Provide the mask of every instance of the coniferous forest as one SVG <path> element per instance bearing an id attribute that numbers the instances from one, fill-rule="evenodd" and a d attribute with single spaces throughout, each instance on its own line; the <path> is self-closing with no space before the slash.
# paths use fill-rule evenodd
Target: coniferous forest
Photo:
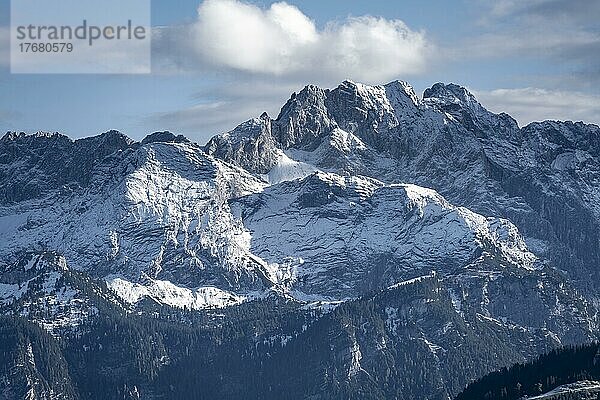
<path id="1" fill-rule="evenodd" d="M 559 386 L 579 381 L 600 379 L 600 357 L 598 344 L 588 344 L 586 345 L 571 346 L 554 350 L 540 357 L 534 361 L 526 364 L 519 363 L 509 368 L 505 368 L 487 375 L 475 381 L 456 397 L 456 400 L 473 400 L 477 399 L 488 400 L 515 400 L 527 396 L 531 397 L 545 393 Z"/>

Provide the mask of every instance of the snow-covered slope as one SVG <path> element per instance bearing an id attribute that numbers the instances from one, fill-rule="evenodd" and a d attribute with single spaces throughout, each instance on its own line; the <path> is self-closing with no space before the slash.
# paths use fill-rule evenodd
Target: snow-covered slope
<path id="1" fill-rule="evenodd" d="M 158 302 L 172 307 L 196 310 L 207 308 L 232 306 L 240 303 L 246 300 L 246 297 L 239 296 L 215 287 L 200 287 L 193 290 L 183 287 L 179 287 L 169 281 L 154 280 L 149 278 L 145 280 L 143 284 L 131 282 L 118 277 L 111 278 L 110 276 L 106 278 L 108 287 L 114 291 L 118 296 L 126 302 L 133 305 L 145 299 L 152 299 Z"/>
<path id="2" fill-rule="evenodd" d="M 527 248 L 516 227 L 506 220 L 484 217 L 463 208 L 453 206 L 435 191 L 412 185 L 387 185 L 372 179 L 361 177 L 344 177 L 329 173 L 316 173 L 305 179 L 270 187 L 262 193 L 243 197 L 235 201 L 234 209 L 252 236 L 250 250 L 269 263 L 283 265 L 289 270 L 289 286 L 297 289 L 304 288 L 307 294 L 326 296 L 355 297 L 366 290 L 383 287 L 398 281 L 433 269 L 447 274 L 455 272 L 481 257 L 484 252 L 524 269 L 533 270 L 536 258 Z"/>
<path id="3" fill-rule="evenodd" d="M 50 249 L 64 255 L 71 268 L 88 272 L 96 277 L 117 276 L 132 283 L 128 287 L 137 288 L 133 283 L 153 282 L 148 289 L 157 297 L 165 296 L 167 304 L 177 303 L 183 292 L 193 308 L 205 303 L 200 299 L 213 292 L 216 298 L 230 298 L 217 290 L 204 287 L 217 286 L 222 290 L 240 289 L 244 292 L 264 289 L 269 286 L 258 263 L 245 257 L 251 240 L 245 228 L 230 215 L 228 199 L 261 190 L 266 184 L 236 167 L 232 167 L 205 155 L 192 143 L 150 142 L 129 150 L 110 166 L 110 171 L 90 177 L 90 187 L 71 193 L 51 192 L 40 200 L 28 200 L 14 204 L 6 204 L 0 208 L 0 237 L 3 244 L 0 253 L 5 266 L 17 260 L 24 251 Z M 156 282 L 169 281 L 180 288 L 158 289 Z M 195 290 L 191 296 L 186 290 Z"/>
<path id="4" fill-rule="evenodd" d="M 276 162 L 265 177 L 270 184 L 275 184 L 286 181 L 301 179 L 317 171 L 317 169 L 313 166 L 304 162 L 299 162 L 292 159 L 282 151 L 278 150 L 278 157 Z"/>
<path id="5" fill-rule="evenodd" d="M 276 119 L 261 118 L 263 138 L 268 136 L 266 153 L 252 153 L 254 162 L 242 165 L 251 172 L 263 174 L 276 167 L 276 158 L 265 156 L 281 150 L 294 161 L 308 164 L 322 171 L 348 175 L 368 176 L 386 183 L 410 183 L 435 189 L 452 203 L 486 216 L 495 216 L 510 220 L 520 229 L 535 256 L 551 260 L 554 265 L 568 272 L 582 289 L 595 293 L 589 282 L 600 283 L 596 267 L 600 261 L 600 213 L 597 205 L 600 201 L 599 177 L 600 127 L 580 123 L 548 121 L 519 128 L 515 120 L 506 114 L 495 114 L 488 111 L 465 88 L 452 84 L 434 84 L 419 99 L 407 83 L 396 81 L 383 86 L 372 86 L 346 81 L 332 90 L 309 86 L 290 98 Z M 252 148 L 253 139 L 243 124 L 230 133 L 217 136 L 205 147 L 206 151 L 237 165 L 245 148 Z M 238 134 L 248 139 L 243 148 L 230 138 Z M 224 153 L 221 148 L 235 149 L 236 158 Z"/>

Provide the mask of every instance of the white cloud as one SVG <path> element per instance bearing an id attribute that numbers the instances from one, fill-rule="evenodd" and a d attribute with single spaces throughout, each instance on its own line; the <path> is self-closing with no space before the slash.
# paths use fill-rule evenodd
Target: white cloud
<path id="1" fill-rule="evenodd" d="M 498 89 L 490 91 L 473 91 L 479 101 L 487 108 L 495 112 L 506 112 L 515 118 L 523 126 L 533 121 L 552 120 L 561 120 L 582 121 L 588 123 L 600 124 L 600 96 L 578 92 L 566 91 L 556 91 L 527 87 L 529 88 L 505 89 Z"/>
<path id="2" fill-rule="evenodd" d="M 350 17 L 342 22 L 329 22 L 321 29 L 296 7 L 283 2 L 274 3 L 267 10 L 236 0 L 206 0 L 198 6 L 198 20 L 188 30 L 174 29 L 169 33 L 161 32 L 158 43 L 160 54 L 167 53 L 176 59 L 170 65 L 186 65 L 190 68 L 201 69 L 211 68 L 217 71 L 225 69 L 258 75 L 283 77 L 298 82 L 309 80 L 325 84 L 332 84 L 348 78 L 369 83 L 380 83 L 398 77 L 423 72 L 432 47 L 423 33 L 411 30 L 404 22 L 368 16 Z M 190 55 L 182 47 L 196 55 L 195 63 L 181 59 Z"/>
<path id="3" fill-rule="evenodd" d="M 295 7 L 282 3 L 275 3 L 268 10 L 264 11 L 255 6 L 232 0 L 207 0 L 198 7 L 198 20 L 193 29 L 195 46 L 206 62 L 219 66 L 225 66 L 245 71 L 281 74 L 297 67 L 303 62 L 296 58 L 306 47 L 313 46 L 319 38 L 313 23 Z"/>

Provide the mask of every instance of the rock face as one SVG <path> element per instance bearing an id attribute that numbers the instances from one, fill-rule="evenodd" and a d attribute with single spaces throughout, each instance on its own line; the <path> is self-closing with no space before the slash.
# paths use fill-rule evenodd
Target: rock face
<path id="1" fill-rule="evenodd" d="M 172 142 L 164 143 L 152 142 L 142 145 L 135 145 L 108 158 L 104 166 L 86 178 L 94 184 L 73 193 L 54 192 L 31 208 L 27 202 L 8 205 L 3 219 L 6 223 L 0 234 L 7 245 L 1 248 L 4 262 L 15 260 L 25 251 L 50 249 L 62 253 L 74 269 L 88 272 L 97 277 L 120 276 L 135 281 L 159 278 L 194 287 L 204 284 L 248 290 L 254 287 L 253 282 L 263 288 L 257 273 L 252 273 L 254 262 L 244 258 L 244 250 L 248 245 L 249 238 L 243 227 L 232 218 L 227 199 L 262 189 L 266 185 L 240 169 L 228 166 L 200 152 L 196 145 Z"/>
<path id="2" fill-rule="evenodd" d="M 105 161 L 108 156 L 117 156 L 119 152 L 129 148 L 133 141 L 117 131 L 110 131 L 98 136 L 73 141 L 67 137 L 58 133 L 52 133 L 40 132 L 33 135 L 18 134 L 13 132 L 8 133 L 0 139 L 1 156 L 0 161 L 0 201 L 4 204 L 39 198 L 52 192 L 58 190 L 68 191 L 88 186 L 95 170 L 101 167 L 100 161 Z"/>
<path id="3" fill-rule="evenodd" d="M 520 128 L 509 115 L 490 113 L 465 89 L 457 85 L 439 83 L 426 90 L 421 100 L 405 82 L 394 82 L 384 86 L 371 87 L 347 81 L 331 91 L 309 86 L 288 101 L 277 119 L 263 122 L 266 132 L 271 132 L 268 155 L 281 150 L 294 161 L 308 164 L 323 171 L 372 177 L 386 183 L 411 183 L 435 189 L 453 204 L 466 207 L 481 214 L 509 219 L 518 227 L 536 254 L 553 262 L 556 267 L 569 272 L 582 288 L 588 284 L 590 273 L 597 284 L 599 210 L 597 206 L 600 194 L 598 187 L 600 127 L 580 123 L 548 121 Z M 261 164 L 260 169 L 248 164 L 242 165 L 250 171 L 263 174 L 271 167 L 277 168 L 277 158 L 253 158 L 254 163 Z M 236 159 L 219 152 L 216 142 L 228 137 L 229 133 L 215 137 L 205 148 L 209 153 L 218 154 L 228 162 L 237 163 Z M 242 124 L 235 132 L 244 129 Z"/>
<path id="4" fill-rule="evenodd" d="M 247 396 L 280 398 L 289 391 L 308 398 L 358 397 L 368 392 L 375 398 L 447 398 L 459 392 L 472 379 L 501 366 L 526 359 L 558 345 L 597 339 L 597 274 L 600 220 L 599 127 L 580 123 L 548 121 L 520 128 L 509 115 L 489 113 L 464 87 L 436 83 L 419 98 L 407 83 L 398 81 L 374 87 L 346 81 L 333 90 L 309 86 L 291 97 L 275 120 L 264 114 L 200 146 L 169 132 L 155 132 L 138 143 L 115 131 L 75 141 L 59 134 L 6 134 L 0 141 L 0 300 L 4 314 L 17 315 L 43 327 L 50 335 L 72 337 L 74 347 L 84 335 L 104 326 L 106 315 L 138 313 L 189 322 L 205 314 L 213 343 L 191 346 L 184 357 L 167 339 L 159 355 L 186 364 L 190 353 L 234 357 L 238 353 L 254 366 L 254 373 L 272 380 L 269 392 L 248 388 Z M 164 394 L 155 380 L 168 362 L 149 361 L 152 378 L 141 385 L 127 382 L 116 392 Z M 271 302 L 287 304 L 260 326 L 231 310 L 245 309 L 258 316 Z M 240 324 L 223 333 L 222 315 L 235 315 Z M 286 364 L 304 350 L 302 367 Z M 286 373 L 304 376 L 305 387 Z M 207 374 L 205 384 L 224 378 Z M 213 396 L 236 396 L 214 389 Z M 176 314 L 195 309 L 193 316 Z M 87 363 L 83 354 L 76 369 Z M 41 304 L 55 304 L 47 311 Z"/>
<path id="5" fill-rule="evenodd" d="M 292 288 L 317 295 L 347 298 L 436 270 L 446 275 L 459 272 L 468 265 L 492 257 L 528 271 L 535 269 L 536 258 L 527 248 L 516 227 L 506 220 L 487 218 L 450 204 L 435 191 L 412 185 L 386 185 L 372 179 L 317 173 L 302 180 L 296 180 L 268 188 L 264 192 L 243 197 L 233 202 L 234 211 L 241 216 L 243 224 L 252 234 L 251 251 L 269 263 L 287 260 L 290 271 L 289 284 Z"/>

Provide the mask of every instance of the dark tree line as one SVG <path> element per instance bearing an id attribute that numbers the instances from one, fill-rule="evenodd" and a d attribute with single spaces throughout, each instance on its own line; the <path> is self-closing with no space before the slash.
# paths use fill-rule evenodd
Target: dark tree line
<path id="1" fill-rule="evenodd" d="M 549 352 L 530 363 L 522 364 L 516 364 L 509 368 L 505 368 L 487 375 L 470 384 L 464 391 L 457 396 L 455 400 L 507 400 L 518 399 L 524 396 L 532 396 L 545 393 L 559 386 L 583 380 L 600 380 L 600 357 L 598 343 L 566 347 Z"/>

